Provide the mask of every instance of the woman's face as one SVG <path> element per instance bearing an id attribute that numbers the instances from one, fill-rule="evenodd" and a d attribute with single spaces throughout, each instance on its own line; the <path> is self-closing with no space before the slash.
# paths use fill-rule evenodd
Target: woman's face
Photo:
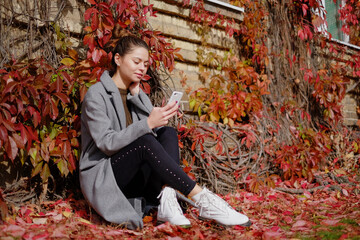
<path id="1" fill-rule="evenodd" d="M 149 66 L 149 55 L 148 50 L 142 47 L 133 47 L 133 49 L 122 57 L 118 54 L 115 55 L 115 61 L 117 64 L 117 72 L 125 84 L 128 85 L 134 82 L 140 82 L 146 73 Z"/>

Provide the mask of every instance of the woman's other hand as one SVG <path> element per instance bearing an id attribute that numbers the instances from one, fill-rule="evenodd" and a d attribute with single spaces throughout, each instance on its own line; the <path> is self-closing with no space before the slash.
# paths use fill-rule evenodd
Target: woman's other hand
<path id="1" fill-rule="evenodd" d="M 167 124 L 169 119 L 175 115 L 176 114 L 179 107 L 177 103 L 178 102 L 173 102 L 169 103 L 163 107 L 154 107 L 147 120 L 148 126 L 152 129 L 154 128 L 163 126 Z"/>
<path id="2" fill-rule="evenodd" d="M 129 85 L 129 89 L 130 93 L 134 96 L 138 94 L 140 89 L 140 82 L 134 82 Z"/>

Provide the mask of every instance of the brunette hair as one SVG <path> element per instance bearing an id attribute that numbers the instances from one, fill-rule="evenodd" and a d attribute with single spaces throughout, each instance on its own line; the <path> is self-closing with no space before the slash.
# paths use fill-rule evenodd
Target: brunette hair
<path id="1" fill-rule="evenodd" d="M 128 34 L 128 35 L 123 36 L 118 39 L 114 48 L 112 52 L 112 55 L 111 68 L 109 72 L 110 76 L 112 76 L 116 73 L 117 66 L 115 62 L 115 54 L 117 53 L 122 57 L 129 53 L 136 47 L 142 47 L 148 50 L 150 49 L 146 42 L 132 34 Z"/>

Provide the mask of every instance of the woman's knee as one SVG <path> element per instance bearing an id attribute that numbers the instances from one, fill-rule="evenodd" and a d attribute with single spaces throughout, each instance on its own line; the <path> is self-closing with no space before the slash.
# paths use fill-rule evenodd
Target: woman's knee
<path id="1" fill-rule="evenodd" d="M 133 143 L 142 145 L 150 143 L 154 141 L 156 141 L 156 139 L 154 135 L 152 134 L 146 134 L 142 136 L 135 140 Z"/>
<path id="2" fill-rule="evenodd" d="M 163 135 L 170 136 L 176 136 L 177 138 L 177 132 L 175 128 L 169 126 L 165 126 L 161 128 L 157 131 L 157 135 L 159 136 Z"/>

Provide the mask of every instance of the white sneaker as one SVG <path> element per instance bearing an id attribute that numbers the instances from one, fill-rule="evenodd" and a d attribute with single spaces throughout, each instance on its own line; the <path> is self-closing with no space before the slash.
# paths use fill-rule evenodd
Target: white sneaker
<path id="1" fill-rule="evenodd" d="M 157 221 L 160 224 L 165 222 L 169 222 L 169 223 L 174 225 L 178 225 L 185 228 L 190 227 L 191 225 L 190 221 L 183 215 L 183 212 L 177 200 L 175 190 L 169 187 L 165 187 L 162 191 L 158 197 L 159 199 L 160 197 L 160 204 L 158 208 Z"/>
<path id="2" fill-rule="evenodd" d="M 231 207 L 228 203 L 218 196 L 207 189 L 205 187 L 201 192 L 192 197 L 199 209 L 199 218 L 205 220 L 214 220 L 219 224 L 228 226 L 239 225 L 247 227 L 251 225 L 251 223 L 248 217 L 238 212 Z"/>

